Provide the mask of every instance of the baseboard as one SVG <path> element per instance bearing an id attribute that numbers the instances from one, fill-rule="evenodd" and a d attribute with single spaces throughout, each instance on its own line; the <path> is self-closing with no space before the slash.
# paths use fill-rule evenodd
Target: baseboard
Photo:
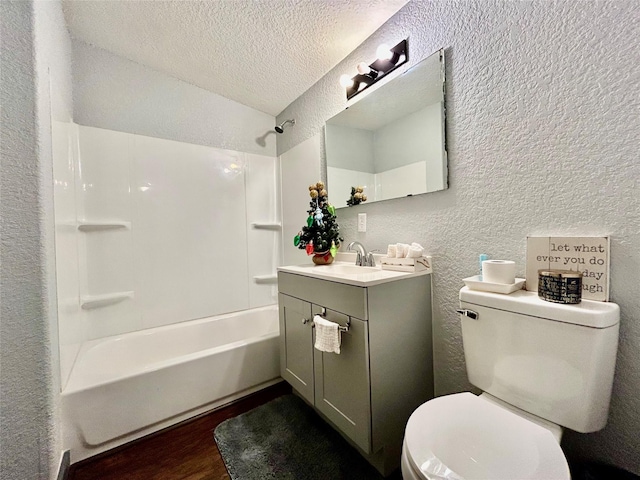
<path id="1" fill-rule="evenodd" d="M 63 452 L 61 460 L 57 477 L 57 480 L 67 480 L 69 472 L 70 466 L 70 449 Z"/>

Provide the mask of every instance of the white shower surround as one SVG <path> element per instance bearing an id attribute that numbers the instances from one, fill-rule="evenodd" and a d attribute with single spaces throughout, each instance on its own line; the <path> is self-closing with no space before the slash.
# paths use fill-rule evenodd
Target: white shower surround
<path id="1" fill-rule="evenodd" d="M 277 289 L 274 282 L 264 282 L 264 276 L 273 275 L 281 257 L 280 229 L 254 229 L 254 223 L 279 224 L 277 158 L 57 122 L 53 127 L 60 340 L 62 380 L 63 389 L 81 343 L 87 341 L 143 329 L 275 304 L 277 300 Z M 106 298 L 114 299 L 101 307 L 93 301 Z"/>
<path id="2" fill-rule="evenodd" d="M 72 463 L 92 456 L 219 406 L 279 381 L 279 331 L 277 306 L 269 306 L 251 310 L 159 327 L 86 342 L 82 345 L 67 385 L 62 394 L 62 405 L 65 448 L 71 449 Z"/>

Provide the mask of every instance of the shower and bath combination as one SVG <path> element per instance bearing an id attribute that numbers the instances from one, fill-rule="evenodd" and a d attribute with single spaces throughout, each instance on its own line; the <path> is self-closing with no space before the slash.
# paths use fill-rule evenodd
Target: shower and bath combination
<path id="1" fill-rule="evenodd" d="M 290 123 L 292 126 L 296 123 L 295 119 L 288 119 L 290 120 L 286 120 L 280 124 L 275 127 L 275 131 L 280 134 L 282 134 L 284 131 L 284 126 L 288 123 Z"/>

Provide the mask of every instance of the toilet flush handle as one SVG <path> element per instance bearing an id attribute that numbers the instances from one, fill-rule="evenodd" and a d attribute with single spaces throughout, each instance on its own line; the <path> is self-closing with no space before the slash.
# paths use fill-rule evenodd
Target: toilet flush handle
<path id="1" fill-rule="evenodd" d="M 469 318 L 476 320 L 479 318 L 479 314 L 476 312 L 472 310 L 466 309 L 457 309 L 456 312 Z"/>

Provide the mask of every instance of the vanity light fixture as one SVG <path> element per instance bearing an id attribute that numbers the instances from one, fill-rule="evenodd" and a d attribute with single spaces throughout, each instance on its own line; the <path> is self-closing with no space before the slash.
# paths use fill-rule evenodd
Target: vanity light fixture
<path id="1" fill-rule="evenodd" d="M 380 45 L 376 51 L 377 59 L 369 65 L 364 62 L 360 62 L 357 66 L 358 74 L 351 78 L 347 74 L 340 76 L 340 83 L 346 90 L 347 101 L 348 100 L 375 83 L 408 61 L 408 44 L 406 38 L 399 43 L 391 48 L 384 44 Z"/>

